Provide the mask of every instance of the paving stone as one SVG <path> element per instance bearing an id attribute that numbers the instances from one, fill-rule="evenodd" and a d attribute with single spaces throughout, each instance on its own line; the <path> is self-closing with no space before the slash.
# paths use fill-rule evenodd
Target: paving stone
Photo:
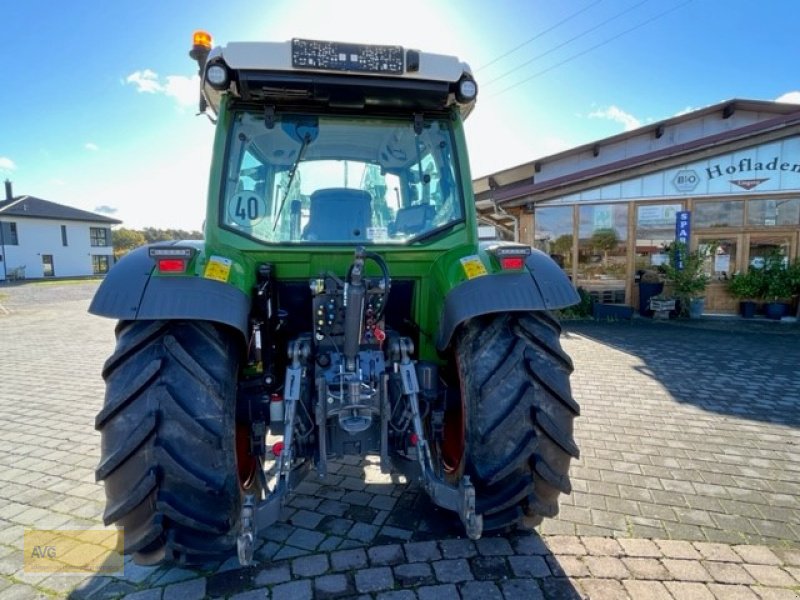
<path id="1" fill-rule="evenodd" d="M 254 581 L 255 585 L 261 586 L 287 582 L 291 579 L 289 567 L 287 564 L 283 564 L 266 568 L 258 573 L 255 577 Z"/>
<path id="2" fill-rule="evenodd" d="M 623 552 L 622 548 L 619 542 L 613 538 L 591 537 L 582 537 L 581 540 L 589 555 L 598 556 L 620 556 Z"/>
<path id="3" fill-rule="evenodd" d="M 783 588 L 775 588 L 755 586 L 750 589 L 757 594 L 760 599 L 765 600 L 797 600 L 798 595 L 795 591 Z"/>
<path id="4" fill-rule="evenodd" d="M 701 582 L 706 582 L 713 581 L 713 579 L 700 562 L 695 560 L 664 559 L 663 563 L 674 579 L 678 581 Z"/>
<path id="5" fill-rule="evenodd" d="M 544 600 L 545 597 L 553 599 L 575 600 L 574 598 L 563 594 L 558 594 L 554 593 L 547 596 L 543 594 L 542 589 L 537 582 L 526 579 L 511 579 L 500 584 L 505 600 Z"/>
<path id="6" fill-rule="evenodd" d="M 503 595 L 495 583 L 490 581 L 468 581 L 460 586 L 459 590 L 462 600 L 503 600 Z"/>
<path id="7" fill-rule="evenodd" d="M 629 596 L 633 599 L 660 600 L 675 600 L 669 592 L 662 582 L 656 581 L 624 580 L 622 583 Z"/>
<path id="8" fill-rule="evenodd" d="M 292 525 L 309 529 L 314 529 L 325 516 L 316 512 L 312 512 L 308 510 L 297 510 L 291 517 L 289 521 Z"/>
<path id="9" fill-rule="evenodd" d="M 360 570 L 355 573 L 355 581 L 356 591 L 364 593 L 375 592 L 390 589 L 394 586 L 394 579 L 390 567 L 378 567 Z"/>
<path id="10" fill-rule="evenodd" d="M 275 561 L 279 561 L 291 559 L 310 554 L 310 550 L 308 550 L 287 545 L 280 548 L 275 554 L 273 558 Z"/>
<path id="11" fill-rule="evenodd" d="M 558 555 L 564 554 L 571 555 L 583 555 L 587 554 L 586 548 L 582 544 L 579 538 L 575 536 L 567 536 L 555 535 L 549 537 L 545 540 L 548 547 L 549 547 L 553 554 Z"/>
<path id="12" fill-rule="evenodd" d="M 448 539 L 439 541 L 439 546 L 442 552 L 442 556 L 446 559 L 465 558 L 475 557 L 477 553 L 474 545 L 472 541 L 467 539 Z"/>
<path id="13" fill-rule="evenodd" d="M 729 545 L 717 543 L 696 542 L 692 545 L 701 553 L 702 557 L 710 561 L 742 563 L 742 559 Z"/>
<path id="14" fill-rule="evenodd" d="M 269 598 L 269 588 L 261 588 L 239 593 L 229 597 L 228 600 L 265 600 Z"/>
<path id="15" fill-rule="evenodd" d="M 206 595 L 206 578 L 200 578 L 169 585 L 163 590 L 163 600 L 202 600 Z"/>
<path id="16" fill-rule="evenodd" d="M 399 585 L 406 587 L 415 587 L 421 585 L 433 584 L 435 581 L 433 573 L 429 564 L 420 562 L 421 563 L 412 563 L 399 565 L 394 568 L 394 576 Z"/>
<path id="17" fill-rule="evenodd" d="M 293 546 L 308 550 L 315 550 L 326 536 L 320 532 L 297 528 L 287 539 L 286 543 Z"/>
<path id="18" fill-rule="evenodd" d="M 702 557 L 697 550 L 688 541 L 670 540 L 655 540 L 655 542 L 661 550 L 665 557 L 675 559 L 699 559 Z"/>
<path id="19" fill-rule="evenodd" d="M 716 600 L 758 600 L 758 597 L 749 587 L 741 585 L 733 585 L 710 583 L 706 585 Z"/>
<path id="20" fill-rule="evenodd" d="M 661 562 L 653 558 L 645 558 L 625 557 L 621 560 L 634 579 L 655 580 L 667 580 L 672 578 L 670 573 Z"/>
<path id="21" fill-rule="evenodd" d="M 782 560 L 784 564 L 795 566 L 800 566 L 800 549 L 784 548 L 776 548 L 774 551 Z"/>
<path id="22" fill-rule="evenodd" d="M 508 558 L 508 562 L 514 574 L 518 577 L 523 577 L 542 578 L 551 576 L 549 567 L 543 558 L 539 556 L 513 556 Z"/>
<path id="23" fill-rule="evenodd" d="M 332 574 L 314 578 L 314 597 L 318 600 L 325 600 L 342 596 L 348 594 L 352 594 L 354 590 L 347 577 L 343 574 Z"/>
<path id="24" fill-rule="evenodd" d="M 428 562 L 438 560 L 442 558 L 441 553 L 435 541 L 424 541 L 420 542 L 412 542 L 404 544 L 405 554 L 409 562 Z"/>
<path id="25" fill-rule="evenodd" d="M 370 562 L 373 566 L 381 566 L 386 565 L 390 566 L 398 564 L 405 561 L 405 557 L 401 546 L 396 544 L 375 546 L 368 548 L 368 554 Z"/>
<path id="26" fill-rule="evenodd" d="M 550 555 L 544 558 L 551 572 L 554 577 L 591 577 L 588 568 L 583 561 L 583 557 L 568 555 L 564 555 L 557 557 Z"/>
<path id="27" fill-rule="evenodd" d="M 416 600 L 417 596 L 415 592 L 410 590 L 398 590 L 394 591 L 382 592 L 376 596 L 376 600 Z"/>
<path id="28" fill-rule="evenodd" d="M 763 546 L 751 545 L 737 545 L 732 548 L 742 558 L 745 563 L 767 565 L 782 565 L 781 559 L 776 556 L 770 549 Z"/>
<path id="29" fill-rule="evenodd" d="M 483 537 L 475 542 L 478 551 L 481 555 L 488 556 L 507 556 L 515 554 L 510 543 L 506 539 L 498 537 Z"/>
<path id="30" fill-rule="evenodd" d="M 537 555 L 546 555 L 550 553 L 550 551 L 542 538 L 535 534 L 530 535 L 521 535 L 513 538 L 512 543 L 515 550 L 518 554 Z"/>
<path id="31" fill-rule="evenodd" d="M 708 561 L 701 562 L 716 583 L 751 585 L 756 582 L 743 568 L 740 564 Z"/>
<path id="32" fill-rule="evenodd" d="M 162 588 L 157 589 L 143 590 L 124 596 L 128 600 L 160 600 L 162 597 Z M 29 598 L 42 598 L 41 594 L 33 593 L 22 597 Z M 32 588 L 30 592 L 33 592 Z"/>
<path id="33" fill-rule="evenodd" d="M 714 600 L 714 596 L 705 584 L 673 581 L 664 582 L 664 584 L 670 592 L 676 599 L 683 600 Z"/>
<path id="34" fill-rule="evenodd" d="M 505 557 L 495 556 L 480 556 L 469 559 L 470 566 L 475 580 L 495 580 L 508 578 L 512 573 Z"/>
<path id="35" fill-rule="evenodd" d="M 619 559 L 615 557 L 605 556 L 586 556 L 583 560 L 584 563 L 595 578 L 602 578 L 623 579 L 630 576 L 625 564 Z"/>
<path id="36" fill-rule="evenodd" d="M 645 539 L 629 539 L 621 538 L 617 540 L 626 556 L 635 557 L 643 557 L 660 558 L 662 555 L 662 551 L 653 541 Z"/>
<path id="37" fill-rule="evenodd" d="M 356 522 L 347 534 L 348 537 L 364 542 L 370 542 L 378 533 L 378 527 L 366 523 Z"/>
<path id="38" fill-rule="evenodd" d="M 421 587 L 416 590 L 419 600 L 434 600 L 455 599 L 459 597 L 456 586 L 452 584 L 445 584 L 447 585 L 425 586 Z"/>
<path id="39" fill-rule="evenodd" d="M 577 579 L 571 580 L 564 577 L 549 577 L 538 581 L 544 597 L 548 599 L 567 600 L 586 600 L 586 597 L 581 592 Z"/>
<path id="40" fill-rule="evenodd" d="M 438 582 L 443 583 L 456 583 L 474 579 L 468 563 L 465 559 L 454 559 L 452 560 L 446 560 L 436 561 L 431 564 L 433 568 Z"/>
<path id="41" fill-rule="evenodd" d="M 292 561 L 292 571 L 295 577 L 312 577 L 323 574 L 329 568 L 328 560 L 328 556 L 324 554 L 319 554 L 298 558 Z"/>
<path id="42" fill-rule="evenodd" d="M 360 548 L 345 550 L 334 552 L 330 555 L 331 564 L 334 571 L 350 570 L 363 569 L 367 567 L 368 563 L 366 552 Z"/>
<path id="43" fill-rule="evenodd" d="M 629 596 L 620 582 L 610 579 L 590 579 L 579 579 L 578 582 L 581 588 L 591 600 L 621 600 L 628 599 Z"/>
<path id="44" fill-rule="evenodd" d="M 312 600 L 313 596 L 311 580 L 300 580 L 281 584 L 274 586 L 271 591 L 272 598 L 283 600 Z"/>
<path id="45" fill-rule="evenodd" d="M 800 584 L 784 570 L 774 565 L 760 565 L 744 564 L 743 567 L 756 581 L 760 585 L 764 586 L 787 587 L 800 585 Z"/>

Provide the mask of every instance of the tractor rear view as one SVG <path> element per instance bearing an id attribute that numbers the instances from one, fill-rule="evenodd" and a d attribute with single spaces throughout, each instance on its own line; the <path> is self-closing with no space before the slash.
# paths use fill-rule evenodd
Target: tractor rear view
<path id="1" fill-rule="evenodd" d="M 346 455 L 378 454 L 382 471 L 402 473 L 425 489 L 435 504 L 457 513 L 469 538 L 538 522 L 557 513 L 559 493 L 570 493 L 569 462 L 579 454 L 573 438 L 573 420 L 579 411 L 570 390 L 571 361 L 559 346 L 560 327 L 552 311 L 578 302 L 576 292 L 559 267 L 546 255 L 515 243 L 480 244 L 462 123 L 477 100 L 477 86 L 467 65 L 454 58 L 398 47 L 295 39 L 284 43 L 233 43 L 212 49 L 210 35 L 197 31 L 191 55 L 201 67 L 201 107 L 216 123 L 203 241 L 156 244 L 133 251 L 109 272 L 89 311 L 118 320 L 116 349 L 102 370 L 107 386 L 105 403 L 96 420 L 102 446 L 97 478 L 105 483 L 107 502 L 104 521 L 124 527 L 125 551 L 141 564 L 202 561 L 237 548 L 241 563 L 251 563 L 256 536 L 276 521 L 291 490 L 311 469 L 324 477 L 329 460 Z M 274 484 L 268 485 L 264 467 L 267 431 L 283 436 Z"/>

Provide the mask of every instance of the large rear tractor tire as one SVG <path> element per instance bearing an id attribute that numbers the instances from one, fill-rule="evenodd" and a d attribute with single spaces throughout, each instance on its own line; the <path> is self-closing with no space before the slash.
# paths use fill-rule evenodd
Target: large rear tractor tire
<path id="1" fill-rule="evenodd" d="M 116 351 L 106 362 L 102 373 L 107 385 L 104 406 L 96 418 L 96 427 L 101 433 L 101 458 L 95 477 L 104 482 L 107 501 L 103 522 L 123 527 L 124 553 L 133 555 L 138 564 L 155 564 L 165 560 L 183 563 L 202 562 L 231 550 L 235 545 L 243 492 L 259 494 L 258 460 L 242 452 L 242 441 L 236 438 L 248 434 L 248 428 L 236 427 L 235 418 L 239 350 L 231 333 L 215 324 L 199 321 L 126 321 L 118 324 Z"/>
<path id="2" fill-rule="evenodd" d="M 573 368 L 571 360 L 561 348 L 559 340 L 561 328 L 556 318 L 546 311 L 490 315 L 471 320 L 462 329 L 456 343 L 456 361 L 461 390 L 461 403 L 446 412 L 442 457 L 452 480 L 468 474 L 476 489 L 477 513 L 483 514 L 485 531 L 506 531 L 518 525 L 535 526 L 544 518 L 557 515 L 559 494 L 572 492 L 568 472 L 571 459 L 580 456 L 573 437 L 573 420 L 579 413 L 579 407 L 572 397 L 569 380 Z"/>

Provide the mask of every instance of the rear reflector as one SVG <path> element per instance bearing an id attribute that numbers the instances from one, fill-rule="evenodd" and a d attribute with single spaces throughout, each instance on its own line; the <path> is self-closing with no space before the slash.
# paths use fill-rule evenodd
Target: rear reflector
<path id="1" fill-rule="evenodd" d="M 502 269 L 507 270 L 518 270 L 523 268 L 525 264 L 525 260 L 524 257 L 516 256 L 501 256 L 500 259 L 500 264 Z"/>
<path id="2" fill-rule="evenodd" d="M 174 258 L 158 258 L 156 262 L 159 272 L 169 272 L 174 273 L 186 271 L 186 262 L 184 259 Z"/>

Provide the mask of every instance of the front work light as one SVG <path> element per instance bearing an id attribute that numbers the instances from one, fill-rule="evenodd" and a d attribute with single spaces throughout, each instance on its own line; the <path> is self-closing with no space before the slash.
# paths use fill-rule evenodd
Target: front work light
<path id="1" fill-rule="evenodd" d="M 224 65 L 217 63 L 208 66 L 206 73 L 206 79 L 212 87 L 219 90 L 223 90 L 227 88 L 229 83 L 229 75 L 228 70 Z"/>
<path id="2" fill-rule="evenodd" d="M 465 75 L 459 80 L 456 95 L 457 101 L 461 103 L 471 102 L 476 98 L 478 89 L 477 84 L 470 76 Z"/>

